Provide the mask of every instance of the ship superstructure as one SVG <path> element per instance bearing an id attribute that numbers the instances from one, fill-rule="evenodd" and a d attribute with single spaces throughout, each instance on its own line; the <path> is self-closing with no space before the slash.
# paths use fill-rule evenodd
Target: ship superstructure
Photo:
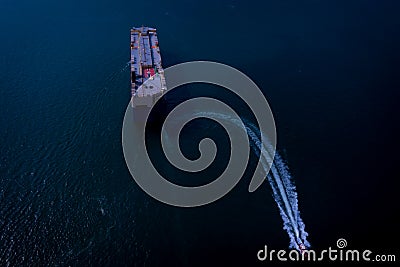
<path id="1" fill-rule="evenodd" d="M 131 28 L 131 42 L 130 47 L 131 55 L 131 59 L 130 63 L 131 67 L 131 84 L 132 106 L 135 110 L 135 112 L 143 112 L 136 109 L 145 109 L 149 110 L 167 89 L 164 75 L 164 71 L 162 67 L 160 51 L 156 29 L 148 27 Z"/>

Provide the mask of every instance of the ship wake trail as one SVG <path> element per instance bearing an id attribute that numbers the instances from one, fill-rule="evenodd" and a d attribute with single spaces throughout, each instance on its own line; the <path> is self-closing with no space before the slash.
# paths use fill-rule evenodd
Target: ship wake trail
<path id="1" fill-rule="evenodd" d="M 307 240 L 308 233 L 305 230 L 305 225 L 301 218 L 298 203 L 296 188 L 287 166 L 281 156 L 276 151 L 270 171 L 267 175 L 267 179 L 272 189 L 274 199 L 278 207 L 284 224 L 283 228 L 288 233 L 290 241 L 290 246 L 288 247 L 302 251 L 310 247 L 310 244 Z M 262 140 L 269 140 L 255 125 L 245 120 L 243 122 L 251 141 L 251 149 L 259 158 L 264 170 L 268 170 L 268 162 L 271 162 L 272 158 L 271 153 L 272 149 L 267 143 L 263 144 L 258 136 L 262 136 Z M 224 119 L 233 123 L 240 128 L 240 121 L 220 113 L 208 112 L 202 112 L 200 113 L 206 117 L 216 117 Z"/>
<path id="2" fill-rule="evenodd" d="M 297 192 L 288 168 L 278 152 L 276 151 L 274 159 L 267 177 L 273 192 L 274 199 L 278 207 L 284 224 L 284 228 L 288 233 L 290 240 L 290 247 L 301 251 L 311 246 L 307 239 L 308 234 L 305 230 L 305 225 L 301 218 L 298 206 Z M 245 123 L 247 132 L 248 132 L 249 136 L 254 143 L 252 147 L 253 150 L 260 159 L 261 162 L 266 170 L 267 163 L 271 161 L 270 149 L 267 145 L 263 145 L 255 132 L 258 132 L 257 127 L 250 123 Z M 264 141 L 269 139 L 263 136 Z M 258 133 L 262 135 L 264 133 Z"/>

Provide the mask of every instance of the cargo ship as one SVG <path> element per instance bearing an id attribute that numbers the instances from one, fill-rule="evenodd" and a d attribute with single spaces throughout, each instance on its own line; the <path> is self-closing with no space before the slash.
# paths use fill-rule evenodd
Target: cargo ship
<path id="1" fill-rule="evenodd" d="M 130 46 L 131 56 L 130 60 L 131 72 L 131 104 L 134 111 L 134 119 L 141 122 L 146 120 L 148 113 L 155 103 L 167 90 L 163 67 L 162 66 L 160 50 L 158 40 L 156 28 L 144 27 L 134 28 L 130 30 L 131 36 L 131 42 Z"/>

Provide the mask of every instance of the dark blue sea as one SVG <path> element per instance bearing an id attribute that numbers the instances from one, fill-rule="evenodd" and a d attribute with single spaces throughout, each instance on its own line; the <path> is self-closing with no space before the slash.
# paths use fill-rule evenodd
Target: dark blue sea
<path id="1" fill-rule="evenodd" d="M 227 196 L 209 205 L 188 209 L 168 206 L 153 199 L 141 190 L 129 174 L 122 152 L 121 135 L 123 116 L 130 99 L 129 49 L 130 27 L 146 25 L 157 28 L 164 67 L 191 60 L 210 60 L 233 66 L 252 78 L 262 90 L 275 116 L 278 138 L 278 150 L 287 164 L 296 184 L 301 214 L 313 249 L 323 249 L 335 245 L 338 238 L 346 238 L 350 247 L 397 254 L 399 248 L 398 233 L 398 160 L 400 65 L 400 3 L 396 1 L 244 1 L 234 0 L 170 1 L 84 0 L 80 1 L 20 0 L 0 0 L 0 266 L 230 266 L 266 265 L 257 261 L 256 252 L 266 246 L 276 249 L 287 249 L 289 240 L 267 181 L 254 193 L 246 192 L 251 176 L 247 174 Z"/>

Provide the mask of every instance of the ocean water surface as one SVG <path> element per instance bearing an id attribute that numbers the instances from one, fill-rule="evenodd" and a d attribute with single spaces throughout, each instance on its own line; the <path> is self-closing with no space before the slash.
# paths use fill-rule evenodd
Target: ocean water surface
<path id="1" fill-rule="evenodd" d="M 0 265 L 120 265 L 181 266 L 231 264 L 257 264 L 256 252 L 265 245 L 278 249 L 287 249 L 289 242 L 267 181 L 253 194 L 247 192 L 250 175 L 245 176 L 235 189 L 220 201 L 195 209 L 182 209 L 161 204 L 144 193 L 131 178 L 123 157 L 121 139 L 123 115 L 130 98 L 128 61 L 129 57 L 129 29 L 133 26 L 149 25 L 157 28 L 164 67 L 191 60 L 210 60 L 230 65 L 242 71 L 255 81 L 263 91 L 274 113 L 278 131 L 278 150 L 288 166 L 297 187 L 300 209 L 314 249 L 332 247 L 338 238 L 346 238 L 353 247 L 394 250 L 399 244 L 390 237 L 397 226 L 393 206 L 396 189 L 395 173 L 398 156 L 393 148 L 397 136 L 399 87 L 399 3 L 395 1 L 169 1 L 54 1 L 0 0 Z M 217 128 L 209 127 L 205 134 L 212 132 Z"/>

